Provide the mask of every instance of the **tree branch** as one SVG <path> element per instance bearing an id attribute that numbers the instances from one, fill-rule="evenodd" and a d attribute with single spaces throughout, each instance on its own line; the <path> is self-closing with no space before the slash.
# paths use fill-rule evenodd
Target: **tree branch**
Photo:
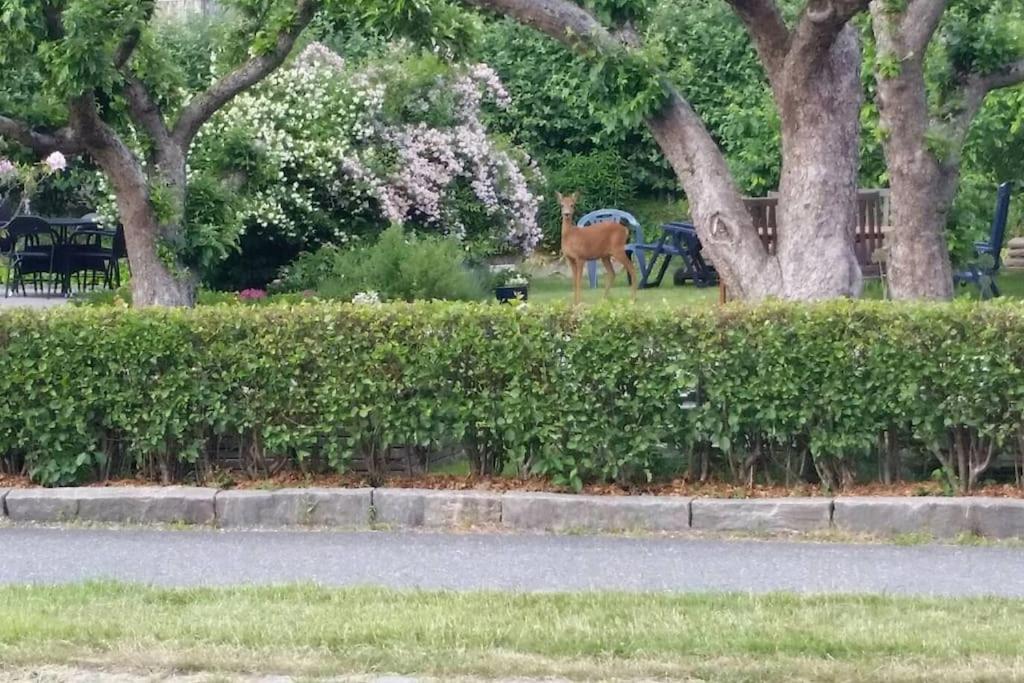
<path id="1" fill-rule="evenodd" d="M 70 129 L 65 127 L 51 133 L 39 131 L 21 121 L 0 115 L 0 136 L 13 141 L 41 155 L 59 151 L 68 155 L 78 154 L 82 152 L 82 146 Z"/>
<path id="2" fill-rule="evenodd" d="M 274 48 L 269 53 L 254 57 L 217 81 L 207 90 L 193 99 L 181 112 L 171 134 L 173 138 L 183 149 L 187 149 L 198 130 L 210 117 L 237 95 L 260 81 L 281 65 L 290 53 L 298 37 L 312 19 L 319 5 L 319 0 L 297 0 L 295 17 L 290 26 L 279 34 Z"/>
<path id="3" fill-rule="evenodd" d="M 141 35 L 141 29 L 137 28 L 132 30 L 127 34 L 118 47 L 115 52 L 113 61 L 115 69 L 120 70 L 128 61 L 135 50 Z"/>
<path id="4" fill-rule="evenodd" d="M 808 0 L 793 32 L 788 64 L 811 64 L 816 63 L 829 52 L 841 32 L 854 16 L 868 8 L 871 0 Z"/>
<path id="5" fill-rule="evenodd" d="M 134 123 L 149 135 L 158 146 L 164 146 L 171 142 L 170 132 L 163 118 L 163 114 L 146 87 L 128 66 L 128 62 L 135 51 L 141 36 L 141 24 L 147 23 L 152 17 L 155 10 L 155 1 L 147 0 L 143 8 L 143 14 L 138 25 L 129 30 L 114 53 L 114 65 L 124 78 L 123 93 L 127 101 L 130 117 Z"/>
<path id="6" fill-rule="evenodd" d="M 997 70 L 982 77 L 981 81 L 986 93 L 999 89 L 1011 87 L 1024 83 L 1024 59 L 1008 64 Z"/>
<path id="7" fill-rule="evenodd" d="M 948 124 L 957 144 L 959 150 L 965 141 L 971 125 L 981 109 L 988 94 L 995 90 L 1011 87 L 1024 83 L 1024 59 L 1008 64 L 988 74 L 970 74 L 962 78 L 959 91 L 961 101 L 958 113 Z"/>
<path id="8" fill-rule="evenodd" d="M 595 49 L 599 51 L 618 48 L 621 44 L 599 21 L 585 9 L 574 3 L 567 0 L 464 0 L 464 4 L 505 15 L 542 32 L 571 48 L 580 50 Z"/>
<path id="9" fill-rule="evenodd" d="M 913 0 L 908 7 L 902 20 L 899 24 L 902 37 L 903 48 L 907 54 L 900 55 L 900 59 L 915 58 L 924 59 L 925 50 L 932 39 L 950 0 Z"/>
<path id="10" fill-rule="evenodd" d="M 142 15 L 137 25 L 131 28 L 127 33 L 115 52 L 114 57 L 114 68 L 120 70 L 128 61 L 134 52 L 137 46 L 141 36 L 141 29 L 142 25 L 147 24 L 152 18 L 155 11 L 155 0 L 145 0 L 142 7 Z"/>
<path id="11" fill-rule="evenodd" d="M 164 146 L 172 142 L 171 133 L 166 125 L 160 108 L 154 101 L 143 83 L 126 68 L 122 68 L 122 73 L 125 80 L 123 91 L 129 107 L 129 114 L 133 122 L 147 133 L 158 146 Z"/>
<path id="12" fill-rule="evenodd" d="M 737 15 L 745 25 L 754 42 L 762 62 L 771 81 L 781 80 L 787 54 L 790 48 L 790 32 L 775 0 L 727 0 Z"/>

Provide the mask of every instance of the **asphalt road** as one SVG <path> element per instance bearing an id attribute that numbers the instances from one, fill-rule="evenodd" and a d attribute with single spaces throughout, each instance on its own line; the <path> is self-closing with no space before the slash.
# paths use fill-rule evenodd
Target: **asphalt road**
<path id="1" fill-rule="evenodd" d="M 832 593 L 878 593 L 912 595 L 992 595 L 1024 597 L 1024 549 L 999 547 L 857 545 L 820 543 L 535 535 L 366 532 L 161 530 L 8 527 L 0 529 L 0 583 L 63 583 L 102 578 L 173 586 L 258 584 L 314 582 L 326 585 L 469 590 L 568 591 L 600 589 L 630 591 L 708 591 Z"/>

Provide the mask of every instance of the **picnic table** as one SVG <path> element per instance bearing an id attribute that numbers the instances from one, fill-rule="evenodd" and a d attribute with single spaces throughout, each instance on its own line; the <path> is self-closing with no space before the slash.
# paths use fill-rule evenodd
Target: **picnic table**
<path id="1" fill-rule="evenodd" d="M 673 258 L 678 257 L 682 260 L 684 269 L 683 279 L 690 279 L 697 287 L 708 287 L 718 283 L 718 275 L 714 268 L 703 258 L 702 247 L 695 228 L 692 224 L 684 222 L 671 222 L 661 226 L 662 236 L 657 242 L 646 244 L 631 244 L 627 248 L 635 257 L 639 265 L 640 277 L 639 288 L 648 288 L 660 286 Z M 651 278 L 657 267 L 657 274 Z"/>

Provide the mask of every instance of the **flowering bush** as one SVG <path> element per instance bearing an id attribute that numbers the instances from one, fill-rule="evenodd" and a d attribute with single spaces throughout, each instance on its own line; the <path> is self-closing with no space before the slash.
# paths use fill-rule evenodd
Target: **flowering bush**
<path id="1" fill-rule="evenodd" d="M 199 133 L 192 171 L 214 168 L 237 185 L 244 227 L 282 245 L 275 251 L 296 253 L 326 243 L 344 244 L 355 237 L 378 232 L 392 222 L 468 240 L 488 242 L 491 250 L 531 250 L 541 238 L 536 216 L 540 199 L 530 191 L 531 181 L 540 180 L 526 154 L 501 146 L 489 136 L 481 117 L 485 106 L 508 107 L 509 97 L 494 72 L 485 65 L 447 67 L 434 57 L 397 53 L 389 59 L 361 66 L 350 65 L 323 45 L 315 43 L 304 50 L 291 68 L 280 70 L 252 93 L 241 96 Z"/>
<path id="2" fill-rule="evenodd" d="M 528 286 L 529 282 L 528 275 L 520 271 L 513 266 L 498 266 L 492 268 L 493 281 L 495 287 L 521 287 Z"/>
<path id="3" fill-rule="evenodd" d="M 21 205 L 18 209 L 27 213 L 30 209 L 30 201 L 37 189 L 41 180 L 47 176 L 59 173 L 67 168 L 67 161 L 64 155 L 58 151 L 50 154 L 41 162 L 34 164 L 16 164 L 9 159 L 0 157 L 0 186 L 15 187 L 21 191 Z"/>
<path id="4" fill-rule="evenodd" d="M 267 296 L 267 292 L 261 289 L 249 288 L 250 289 L 245 289 L 239 292 L 238 298 L 243 301 L 255 301 L 265 299 Z"/>
<path id="5" fill-rule="evenodd" d="M 381 303 L 380 297 L 377 291 L 370 291 L 357 293 L 352 299 L 352 304 L 369 305 L 376 305 Z"/>

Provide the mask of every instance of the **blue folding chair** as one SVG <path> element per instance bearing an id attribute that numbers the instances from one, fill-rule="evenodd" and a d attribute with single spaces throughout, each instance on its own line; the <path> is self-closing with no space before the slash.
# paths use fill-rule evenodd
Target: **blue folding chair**
<path id="1" fill-rule="evenodd" d="M 644 244 L 642 227 L 637 219 L 630 213 L 615 209 L 600 209 L 582 216 L 577 223 L 577 227 L 584 228 L 595 224 L 612 221 L 619 222 L 629 229 L 633 237 L 633 242 L 626 245 L 626 252 L 631 258 L 635 256 L 639 263 L 640 273 L 646 272 L 643 253 L 636 246 Z M 587 274 L 591 289 L 598 287 L 598 261 L 592 260 L 587 262 Z"/>
<path id="2" fill-rule="evenodd" d="M 954 283 L 963 286 L 972 283 L 979 288 L 982 298 L 997 297 L 1001 295 L 995 279 L 1001 266 L 1001 255 L 1008 219 L 1012 188 L 1011 183 L 1004 183 L 998 187 L 996 209 L 989 239 L 974 244 L 976 258 L 987 256 L 986 262 L 975 261 L 970 263 L 963 269 L 954 273 Z"/>

